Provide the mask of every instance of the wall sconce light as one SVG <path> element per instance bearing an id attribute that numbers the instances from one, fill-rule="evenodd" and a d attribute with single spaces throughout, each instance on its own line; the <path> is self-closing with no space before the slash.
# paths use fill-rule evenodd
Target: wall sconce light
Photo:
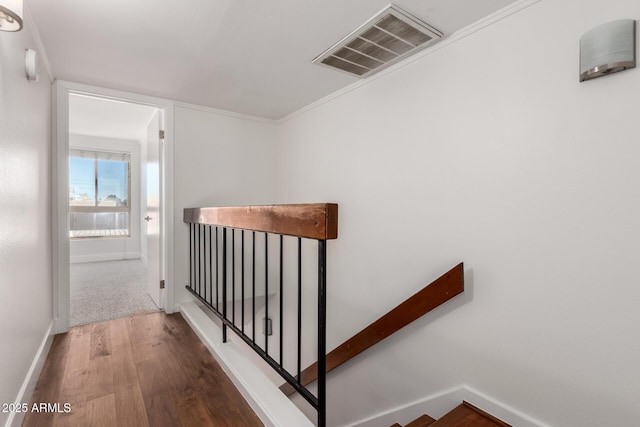
<path id="1" fill-rule="evenodd" d="M 636 67 L 636 22 L 632 19 L 622 19 L 603 24 L 588 31 L 580 38 L 580 82 L 611 74 Z"/>
<path id="2" fill-rule="evenodd" d="M 23 4 L 22 0 L 0 0 L 0 31 L 20 31 L 23 26 Z"/>
<path id="3" fill-rule="evenodd" d="M 25 68 L 27 79 L 30 81 L 38 81 L 39 75 L 39 71 L 38 56 L 36 51 L 32 49 L 27 49 L 25 55 Z"/>

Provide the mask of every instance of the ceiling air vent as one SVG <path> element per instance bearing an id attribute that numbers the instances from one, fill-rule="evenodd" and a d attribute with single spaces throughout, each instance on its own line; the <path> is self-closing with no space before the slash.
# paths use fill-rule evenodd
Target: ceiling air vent
<path id="1" fill-rule="evenodd" d="M 312 62 L 335 68 L 358 77 L 366 77 L 385 68 L 438 41 L 442 36 L 441 32 L 396 6 L 391 4 L 353 32 L 316 58 Z"/>

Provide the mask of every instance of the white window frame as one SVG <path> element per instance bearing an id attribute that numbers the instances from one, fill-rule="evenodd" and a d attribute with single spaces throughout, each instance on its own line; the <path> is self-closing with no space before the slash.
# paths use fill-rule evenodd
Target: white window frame
<path id="1" fill-rule="evenodd" d="M 103 235 L 99 233 L 83 236 L 76 236 L 70 229 L 70 238 L 75 239 L 100 238 L 107 237 L 131 237 L 131 203 L 132 205 L 131 193 L 132 181 L 131 164 L 133 156 L 131 152 L 121 152 L 81 148 L 74 148 L 70 147 L 69 154 L 69 158 L 85 158 L 94 160 L 94 206 L 73 206 L 69 201 L 69 213 L 106 213 L 125 212 L 129 214 L 129 219 L 126 235 L 111 236 L 107 234 Z M 98 168 L 98 164 L 99 160 L 108 160 L 109 157 L 118 157 L 127 163 L 127 206 L 98 206 L 98 191 L 99 181 L 98 177 L 99 173 Z M 78 152 L 90 153 L 93 155 L 87 156 L 77 155 Z"/>

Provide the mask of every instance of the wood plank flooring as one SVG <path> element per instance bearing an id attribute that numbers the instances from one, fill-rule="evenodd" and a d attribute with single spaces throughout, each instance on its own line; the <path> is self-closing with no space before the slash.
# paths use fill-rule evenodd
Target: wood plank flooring
<path id="1" fill-rule="evenodd" d="M 212 356 L 179 314 L 152 313 L 72 328 L 68 333 L 56 335 L 29 407 L 36 403 L 60 403 L 60 412 L 28 412 L 23 423 L 24 427 L 39 426 L 123 426 L 140 427 L 207 426 L 238 427 L 263 425 Z M 64 403 L 71 404 L 71 412 L 64 413 Z"/>

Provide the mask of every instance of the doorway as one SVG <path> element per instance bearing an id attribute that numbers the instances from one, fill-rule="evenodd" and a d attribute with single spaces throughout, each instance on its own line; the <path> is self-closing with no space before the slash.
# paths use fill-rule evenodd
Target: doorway
<path id="1" fill-rule="evenodd" d="M 171 202 L 173 151 L 165 149 L 171 134 L 172 104 L 164 100 L 67 82 L 57 81 L 55 85 L 54 130 L 55 151 L 54 156 L 54 310 L 57 333 L 66 331 L 71 326 L 105 320 L 141 311 L 163 310 L 172 313 L 173 295 L 171 282 L 172 254 L 168 242 L 173 242 L 173 232 L 167 224 L 172 222 Z M 161 289 L 161 278 L 166 287 Z"/>
<path id="2" fill-rule="evenodd" d="M 142 312 L 157 311 L 160 305 L 159 282 L 159 222 L 160 172 L 159 164 L 161 145 L 159 139 L 163 112 L 155 107 L 71 92 L 69 96 L 69 169 L 70 261 L 70 327 L 99 322 Z"/>

